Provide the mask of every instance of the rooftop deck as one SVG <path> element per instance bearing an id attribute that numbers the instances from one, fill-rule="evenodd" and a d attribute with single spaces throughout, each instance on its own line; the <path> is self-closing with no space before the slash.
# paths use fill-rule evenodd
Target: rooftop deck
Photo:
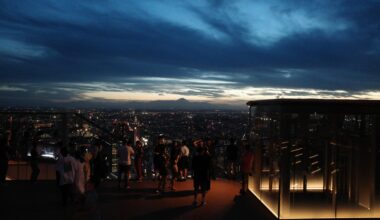
<path id="1" fill-rule="evenodd" d="M 193 200 L 192 191 L 192 181 L 178 182 L 176 186 L 177 190 L 174 192 L 168 192 L 163 195 L 159 195 L 155 193 L 155 189 L 157 182 L 147 181 L 142 183 L 132 182 L 132 189 L 128 190 L 118 190 L 116 181 L 110 181 L 103 184 L 98 191 L 98 215 L 103 219 L 216 219 L 242 219 L 248 216 L 253 219 L 274 219 L 272 215 L 255 199 L 249 196 L 240 197 L 236 197 L 240 186 L 238 182 L 220 179 L 212 182 L 211 190 L 207 196 L 207 205 L 195 207 L 191 205 Z M 61 219 L 91 219 L 89 212 L 74 211 L 72 207 L 63 208 L 60 203 L 60 193 L 52 181 L 41 181 L 35 184 L 31 184 L 28 182 L 16 181 L 7 183 L 9 184 L 0 188 L 0 202 L 1 206 L 0 219 L 52 219 L 56 220 Z"/>

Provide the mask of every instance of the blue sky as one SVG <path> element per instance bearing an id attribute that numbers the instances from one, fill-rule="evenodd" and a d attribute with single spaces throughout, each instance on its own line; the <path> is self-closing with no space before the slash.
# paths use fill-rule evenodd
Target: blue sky
<path id="1" fill-rule="evenodd" d="M 68 105 L 80 102 L 123 103 L 130 101 L 175 100 L 183 97 L 188 100 L 243 105 L 247 100 L 274 98 L 335 98 L 380 99 L 380 1 L 329 0 L 305 1 L 250 1 L 246 0 L 222 1 L 126 1 L 122 0 L 104 1 L 87 0 L 77 1 L 60 1 L 50 0 L 28 1 L 0 0 L 0 104 L 5 105 Z"/>

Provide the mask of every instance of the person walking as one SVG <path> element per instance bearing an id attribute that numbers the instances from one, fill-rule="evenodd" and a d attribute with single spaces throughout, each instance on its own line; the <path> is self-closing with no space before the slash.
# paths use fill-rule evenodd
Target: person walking
<path id="1" fill-rule="evenodd" d="M 197 148 L 197 154 L 193 157 L 192 162 L 193 178 L 194 194 L 194 198 L 193 205 L 197 207 L 197 197 L 199 192 L 201 192 L 202 196 L 201 204 L 202 206 L 206 205 L 206 199 L 205 201 L 207 191 L 209 191 L 211 185 L 210 178 L 211 158 L 207 150 L 207 148 L 202 146 Z"/>
<path id="2" fill-rule="evenodd" d="M 39 165 L 39 157 L 40 155 L 38 150 L 38 146 L 36 141 L 33 141 L 33 145 L 31 151 L 31 156 L 30 161 L 31 171 L 32 169 L 30 180 L 33 183 L 35 183 L 37 179 L 40 172 Z"/>
<path id="3" fill-rule="evenodd" d="M 247 144 L 245 146 L 245 151 L 242 156 L 241 165 L 242 183 L 242 187 L 240 191 L 241 194 L 243 195 L 247 192 L 248 188 L 248 178 L 250 174 L 252 174 L 253 165 L 254 159 L 254 155 L 252 151 L 250 150 L 250 146 L 251 145 Z"/>
<path id="4" fill-rule="evenodd" d="M 124 174 L 124 179 L 125 183 L 124 184 L 124 188 L 130 189 L 129 180 L 129 178 L 132 161 L 132 155 L 134 155 L 134 151 L 132 147 L 132 143 L 133 142 L 124 140 L 122 145 L 119 149 L 118 153 L 119 161 L 118 180 L 118 187 L 121 188 L 121 182 L 122 174 Z"/>
<path id="5" fill-rule="evenodd" d="M 142 166 L 144 155 L 144 150 L 141 141 L 136 141 L 135 156 L 135 161 L 134 159 L 135 164 L 135 168 L 137 177 L 136 178 L 138 182 L 142 182 L 143 176 Z"/>

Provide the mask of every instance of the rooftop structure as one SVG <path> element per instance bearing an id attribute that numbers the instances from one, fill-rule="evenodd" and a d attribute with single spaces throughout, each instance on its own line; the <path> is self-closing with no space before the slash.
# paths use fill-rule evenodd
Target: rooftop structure
<path id="1" fill-rule="evenodd" d="M 379 144 L 380 130 L 380 101 L 357 100 L 277 99 L 273 100 L 252 101 L 247 103 L 250 108 L 249 133 L 250 143 L 254 146 L 255 162 L 252 175 L 249 180 L 249 190 L 277 217 L 281 219 L 327 218 L 380 218 L 380 148 Z"/>

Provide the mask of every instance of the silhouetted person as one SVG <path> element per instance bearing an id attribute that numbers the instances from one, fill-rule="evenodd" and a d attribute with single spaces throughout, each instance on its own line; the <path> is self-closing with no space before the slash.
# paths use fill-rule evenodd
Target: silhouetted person
<path id="1" fill-rule="evenodd" d="M 237 146 L 235 144 L 235 139 L 231 138 L 230 140 L 230 144 L 228 145 L 226 150 L 227 164 L 227 174 L 229 177 L 236 178 L 237 168 L 238 150 Z"/>
<path id="2" fill-rule="evenodd" d="M 106 178 L 107 173 L 108 169 L 106 157 L 106 154 L 104 153 L 103 146 L 101 142 L 97 142 L 99 143 L 96 143 L 96 149 L 94 154 L 93 163 L 93 169 L 92 180 L 96 188 L 97 188 L 103 179 Z"/>
<path id="3" fill-rule="evenodd" d="M 200 190 L 202 194 L 202 200 L 201 204 L 204 206 L 206 204 L 205 197 L 208 190 L 210 190 L 210 174 L 211 158 L 208 152 L 207 153 L 207 148 L 202 146 L 203 147 L 197 147 L 197 154 L 193 157 L 192 162 L 193 175 L 194 194 L 194 198 L 193 205 L 197 205 L 197 196 Z"/>
<path id="4" fill-rule="evenodd" d="M 144 149 L 144 151 L 143 166 L 145 170 L 143 173 L 145 173 L 148 177 L 153 178 L 154 166 L 153 159 L 154 161 L 154 148 L 153 150 L 150 146 Z"/>
<path id="5" fill-rule="evenodd" d="M 178 165 L 180 154 L 180 143 L 178 142 L 174 142 L 171 149 L 170 158 L 170 165 L 172 177 L 170 183 L 170 188 L 171 190 L 175 190 L 175 181 L 179 176 L 179 170 Z"/>
<path id="6" fill-rule="evenodd" d="M 165 149 L 164 140 L 164 138 L 160 136 L 159 138 L 158 136 L 158 140 L 157 144 L 154 149 L 153 159 L 154 173 L 154 179 L 157 179 L 159 176 L 160 163 L 159 159 L 160 155 L 160 152 Z"/>
<path id="7" fill-rule="evenodd" d="M 206 139 L 206 146 L 211 158 L 211 165 L 210 172 L 211 178 L 215 180 L 216 178 L 216 169 L 217 165 L 216 160 L 216 153 L 215 144 L 213 140 L 212 139 L 208 139 L 207 141 Z"/>
<path id="8" fill-rule="evenodd" d="M 137 180 L 140 182 L 142 181 L 143 175 L 142 166 L 144 155 L 144 150 L 141 142 L 140 141 L 136 141 L 135 156 L 134 163 L 135 161 L 135 168 L 137 176 Z"/>
<path id="9" fill-rule="evenodd" d="M 251 145 L 245 145 L 245 151 L 242 156 L 241 165 L 242 183 L 242 187 L 240 192 L 241 194 L 245 194 L 247 192 L 248 186 L 248 179 L 250 174 L 252 174 L 253 165 L 254 159 L 254 155 L 252 151 L 251 153 L 250 146 Z"/>
<path id="10" fill-rule="evenodd" d="M 40 174 L 39 163 L 39 155 L 40 157 L 38 150 L 38 145 L 36 141 L 34 141 L 32 146 L 31 153 L 30 164 L 32 172 L 31 173 L 31 177 L 30 179 L 32 183 L 35 183 L 38 178 L 39 172 Z"/>
<path id="11" fill-rule="evenodd" d="M 166 154 L 165 149 L 165 148 L 161 148 L 161 149 L 158 156 L 158 164 L 159 177 L 159 181 L 157 189 L 157 193 L 162 192 L 160 193 L 164 193 L 165 191 L 166 184 L 167 178 L 169 172 L 168 170 L 169 160 L 169 156 Z"/>
<path id="12" fill-rule="evenodd" d="M 7 135 L 5 135 L 1 138 L 0 147 L 0 185 L 4 184 L 6 180 L 6 176 L 8 168 L 9 152 L 9 146 L 8 139 Z"/>

